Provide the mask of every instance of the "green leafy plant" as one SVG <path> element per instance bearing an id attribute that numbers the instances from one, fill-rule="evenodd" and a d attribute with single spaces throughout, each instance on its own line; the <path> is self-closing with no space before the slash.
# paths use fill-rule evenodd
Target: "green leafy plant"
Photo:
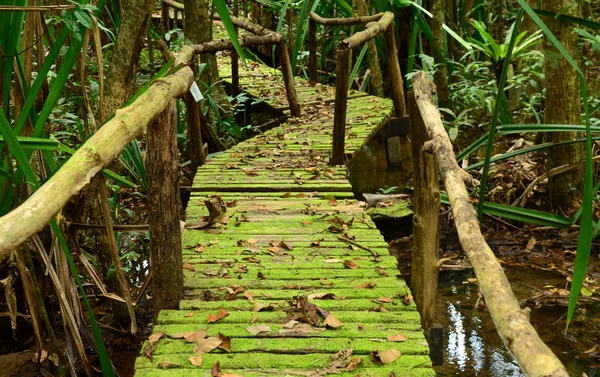
<path id="1" fill-rule="evenodd" d="M 510 51 L 510 59 L 508 54 L 509 50 L 510 42 L 513 38 L 513 34 L 518 23 L 514 21 L 510 28 L 503 43 L 498 43 L 487 31 L 484 23 L 476 20 L 471 23 L 479 35 L 481 40 L 470 38 L 468 40 L 473 49 L 481 52 L 490 59 L 493 65 L 497 80 L 499 83 L 502 70 L 505 64 L 510 62 L 531 49 L 532 47 L 541 42 L 542 34 L 541 29 L 525 38 L 527 32 L 523 31 L 514 37 L 514 46 Z"/>

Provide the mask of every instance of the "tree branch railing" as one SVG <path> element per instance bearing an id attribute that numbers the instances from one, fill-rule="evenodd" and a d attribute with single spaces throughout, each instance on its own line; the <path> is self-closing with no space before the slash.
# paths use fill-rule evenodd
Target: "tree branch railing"
<path id="1" fill-rule="evenodd" d="M 406 117 L 406 109 L 401 71 L 397 55 L 393 26 L 394 16 L 391 12 L 387 12 L 369 16 L 333 19 L 321 17 L 312 12 L 309 19 L 309 75 L 312 82 L 317 82 L 316 37 L 316 25 L 348 25 L 365 24 L 365 29 L 349 37 L 338 43 L 336 55 L 337 64 L 336 69 L 336 92 L 332 149 L 331 166 L 345 163 L 345 131 L 350 67 L 349 60 L 353 49 L 383 34 L 386 47 L 386 56 L 389 74 L 392 85 L 392 94 L 395 116 L 402 118 Z"/>
<path id="2" fill-rule="evenodd" d="M 460 242 L 475 272 L 479 286 L 489 312 L 501 338 L 525 374 L 530 377 L 552 376 L 557 377 L 567 377 L 568 373 L 561 362 L 541 339 L 529 321 L 529 308 L 521 309 L 502 268 L 481 232 L 476 212 L 470 200 L 466 185 L 474 186 L 479 183 L 458 166 L 449 137 L 443 125 L 441 116 L 433 101 L 434 85 L 422 71 L 412 77 L 413 92 L 408 95 L 411 124 L 411 141 L 422 140 L 419 144 L 413 146 L 413 160 L 428 159 L 435 160 L 432 165 L 421 164 L 420 168 L 429 173 L 428 180 L 436 180 L 435 185 L 423 187 L 418 191 L 415 183 L 415 200 L 422 198 L 434 198 L 439 204 L 439 192 L 437 188 L 438 174 L 430 168 L 436 166 L 447 193 Z M 413 265 L 413 275 L 415 254 L 427 252 L 431 257 L 421 256 L 419 269 L 421 276 L 418 280 L 434 280 L 430 277 L 434 274 L 437 281 L 438 233 L 438 224 L 424 224 L 423 220 L 429 212 L 439 211 L 439 206 L 422 210 L 415 203 Z M 429 238 L 437 241 L 429 244 L 428 250 L 418 250 L 416 245 L 426 245 Z"/>
<path id="3" fill-rule="evenodd" d="M 158 183 L 148 187 L 148 207 L 153 209 L 155 215 L 149 217 L 149 229 L 152 240 L 151 265 L 162 273 L 153 275 L 154 309 L 176 308 L 182 291 L 182 277 L 181 236 L 178 199 L 179 193 L 176 134 L 173 115 L 175 110 L 174 102 L 176 98 L 186 98 L 186 104 L 198 104 L 190 98 L 190 89 L 195 80 L 194 71 L 190 67 L 198 54 L 234 49 L 231 41 L 213 41 L 195 45 L 184 45 L 174 58 L 173 66 L 169 74 L 155 81 L 130 105 L 116 111 L 115 115 L 84 143 L 56 173 L 18 207 L 0 218 L 0 263 L 4 262 L 14 250 L 44 228 L 58 214 L 71 198 L 82 190 L 92 178 L 115 160 L 132 140 L 148 132 L 148 180 Z M 282 66 L 289 68 L 283 72 L 292 115 L 298 116 L 299 109 L 286 46 L 281 35 L 237 18 L 232 18 L 239 27 L 262 35 L 241 38 L 240 45 L 247 46 L 262 44 L 277 44 L 281 55 Z"/>
<path id="4" fill-rule="evenodd" d="M 254 34 L 251 36 L 239 36 L 239 42 L 242 47 L 258 46 L 263 45 L 276 45 L 281 66 L 282 76 L 284 83 L 290 111 L 292 117 L 300 117 L 300 108 L 295 88 L 295 86 L 288 48 L 282 35 L 278 33 L 243 19 L 234 16 L 230 16 L 233 24 L 236 28 L 240 28 Z M 193 45 L 194 51 L 199 54 L 208 53 L 214 54 L 219 51 L 223 51 L 227 50 L 232 51 L 231 57 L 232 71 L 232 85 L 235 92 L 239 86 L 239 78 L 238 71 L 239 61 L 232 41 L 228 40 L 220 40 L 208 42 L 198 45 Z M 184 5 L 173 0 L 162 0 L 163 12 L 165 12 L 165 5 L 173 7 L 180 10 L 184 10 Z M 220 20 L 219 14 L 213 14 L 214 19 Z"/>

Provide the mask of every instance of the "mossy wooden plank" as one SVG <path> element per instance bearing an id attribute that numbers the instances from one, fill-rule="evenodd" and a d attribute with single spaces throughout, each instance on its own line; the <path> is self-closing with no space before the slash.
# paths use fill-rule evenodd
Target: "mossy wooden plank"
<path id="1" fill-rule="evenodd" d="M 290 338 L 322 338 L 322 339 L 339 337 L 356 339 L 367 338 L 380 338 L 387 339 L 387 336 L 401 332 L 405 336 L 411 339 L 418 339 L 425 340 L 421 327 L 413 322 L 387 323 L 347 323 L 334 331 L 327 331 L 327 329 L 320 327 L 311 326 L 307 324 L 297 324 L 298 328 L 289 329 L 284 327 L 285 323 L 261 323 L 269 326 L 272 331 L 253 335 L 246 330 L 245 323 L 235 327 L 230 324 L 212 323 L 208 325 L 199 325 L 195 323 L 181 324 L 157 324 L 154 328 L 154 333 L 162 332 L 168 335 L 177 334 L 187 332 L 194 332 L 201 329 L 207 330 L 208 335 L 211 336 L 222 333 L 232 338 L 275 338 L 279 337 Z M 321 339 L 314 339 L 315 342 Z"/>
<path id="2" fill-rule="evenodd" d="M 354 339 L 342 337 L 332 338 L 322 338 L 317 341 L 313 338 L 286 338 L 282 339 L 270 338 L 232 338 L 230 350 L 233 354 L 248 353 L 266 353 L 293 354 L 297 355 L 304 354 L 324 353 L 333 354 L 343 349 L 352 349 L 354 355 L 369 355 L 372 350 L 384 351 L 385 350 L 396 349 L 404 355 L 428 355 L 428 347 L 422 338 L 408 340 L 404 342 L 389 342 L 386 338 Z M 166 337 L 160 340 L 160 347 L 154 352 L 153 356 L 160 359 L 161 355 L 170 354 L 192 354 L 197 344 L 196 342 L 189 343 L 182 339 L 170 339 Z M 225 350 L 217 349 L 210 354 L 226 354 Z M 223 335 L 231 337 L 226 331 Z M 397 333 L 389 333 L 390 337 Z"/>
<path id="3" fill-rule="evenodd" d="M 372 284 L 374 288 L 388 288 L 399 289 L 405 286 L 404 280 L 393 277 L 380 277 L 376 279 L 371 279 L 367 278 L 359 279 L 352 278 L 346 279 L 342 278 L 332 279 L 322 277 L 314 280 L 306 279 L 302 281 L 302 286 L 294 289 L 301 294 L 303 289 L 309 289 L 313 288 L 317 289 L 343 288 L 354 287 L 363 285 Z M 237 284 L 246 288 L 252 287 L 252 289 L 265 289 L 279 290 L 290 289 L 285 287 L 290 285 L 290 282 L 279 280 L 267 280 L 255 278 L 244 278 L 242 283 L 229 278 L 207 277 L 203 278 L 193 279 L 187 279 L 185 283 L 186 288 L 208 289 L 212 288 L 229 287 Z"/>
<path id="4" fill-rule="evenodd" d="M 250 355 L 242 353 L 236 354 L 212 354 L 214 353 L 203 354 L 203 363 L 199 368 L 192 365 L 187 359 L 193 354 L 167 354 L 154 358 L 152 361 L 147 358 L 137 358 L 135 368 L 161 368 L 160 363 L 164 361 L 171 363 L 176 363 L 189 370 L 206 369 L 210 370 L 215 363 L 219 361 L 221 369 L 270 368 L 291 368 L 308 369 L 325 368 L 329 367 L 329 356 L 334 355 L 321 353 L 297 355 L 289 354 L 262 353 L 256 352 Z M 427 366 L 431 364 L 428 356 L 424 355 L 403 355 L 393 363 L 395 368 L 415 368 L 421 366 Z M 360 368 L 371 368 L 378 366 L 367 357 L 364 357 Z M 359 369 L 353 372 L 358 373 Z"/>
<path id="5" fill-rule="evenodd" d="M 334 270 L 332 269 L 314 269 L 306 271 L 297 271 L 275 270 L 264 271 L 259 269 L 255 269 L 250 266 L 247 269 L 257 273 L 249 274 L 231 272 L 231 276 L 237 277 L 246 275 L 255 278 L 260 271 L 265 279 L 287 280 L 317 279 L 326 276 L 329 278 L 353 278 L 351 277 L 375 278 L 385 273 L 389 276 L 394 276 L 398 271 L 394 268 L 390 268 L 377 270 L 375 266 L 369 268 L 347 269 Z M 183 277 L 187 277 L 198 273 L 186 270 Z"/>
<path id="6" fill-rule="evenodd" d="M 146 358 L 137 358 L 135 369 L 154 368 L 158 368 L 162 370 L 161 363 L 167 363 L 178 364 L 189 373 L 195 370 L 209 370 L 219 361 L 221 370 L 235 369 L 239 369 L 244 377 L 247 377 L 243 371 L 249 368 L 264 368 L 268 369 L 273 368 L 277 369 L 284 368 L 312 369 L 329 367 L 329 357 L 334 354 L 318 354 L 296 355 L 277 354 L 267 353 L 253 353 L 251 356 L 243 353 L 227 355 L 226 354 L 203 354 L 203 362 L 200 367 L 196 367 L 191 364 L 188 359 L 192 354 L 170 354 L 162 355 L 152 361 Z M 430 366 L 429 357 L 424 355 L 403 355 L 394 362 L 393 368 L 400 371 L 405 370 L 409 374 L 401 374 L 401 376 L 413 376 L 409 373 L 415 368 Z M 364 357 L 360 367 L 353 371 L 355 376 L 363 368 L 373 368 L 378 366 L 367 357 Z"/>
<path id="7" fill-rule="evenodd" d="M 418 377 L 431 377 L 435 376 L 435 371 L 427 367 L 414 367 L 402 368 L 386 365 L 375 368 L 365 368 L 359 367 L 351 372 L 345 372 L 342 368 L 340 373 L 334 375 L 337 377 L 356 377 L 359 372 L 362 377 L 388 377 L 393 375 L 397 376 Z M 228 373 L 248 377 L 262 377 L 283 376 L 287 377 L 308 376 L 316 371 L 313 369 L 293 369 L 289 368 L 283 369 L 272 369 L 261 368 L 253 369 L 247 368 L 245 369 L 222 369 L 223 373 Z M 188 369 L 168 369 L 164 370 L 158 369 L 144 369 L 137 370 L 136 376 L 147 377 L 188 377 L 192 372 Z M 211 377 L 210 370 L 201 370 L 203 371 L 194 372 L 196 376 Z"/>
<path id="8" fill-rule="evenodd" d="M 233 299 L 229 301 L 206 301 L 187 299 L 181 301 L 180 306 L 180 310 L 205 310 L 212 311 L 222 308 L 228 311 L 242 310 L 251 311 L 255 308 L 258 303 L 276 308 L 282 308 L 289 307 L 289 302 L 286 300 L 254 300 L 251 302 L 240 294 L 241 298 Z M 312 303 L 327 311 L 348 310 L 362 311 L 375 310 L 386 310 L 392 312 L 412 310 L 412 307 L 403 305 L 397 299 L 395 303 L 381 303 L 375 298 L 370 299 L 365 298 L 352 299 L 348 298 L 332 300 L 311 300 Z M 317 292 L 320 294 L 334 294 L 326 289 L 322 289 Z"/>
<path id="9" fill-rule="evenodd" d="M 244 261 L 238 261 L 236 262 L 210 259 L 188 258 L 184 258 L 184 262 L 188 264 L 188 268 L 195 267 L 197 271 L 209 270 L 217 272 L 221 268 L 225 268 L 233 273 L 241 269 L 247 270 L 248 275 L 260 271 L 264 272 L 275 270 L 285 270 L 294 269 L 298 273 L 302 273 L 302 270 L 312 269 L 331 270 L 343 270 L 347 269 L 343 260 L 333 263 L 323 262 L 323 258 L 318 258 L 302 260 L 283 255 L 282 257 L 266 259 L 264 256 L 259 263 L 255 263 Z M 386 269 L 393 269 L 397 267 L 397 262 L 395 258 L 378 258 L 383 260 L 375 262 L 364 257 L 346 258 L 346 260 L 351 262 L 359 268 L 370 268 L 376 266 Z M 277 251 L 283 254 L 283 251 Z"/>
<path id="10" fill-rule="evenodd" d="M 326 288 L 304 288 L 301 281 L 288 279 L 288 289 L 281 289 L 276 291 L 270 290 L 254 289 L 248 286 L 248 291 L 252 291 L 256 300 L 288 300 L 298 296 L 308 296 L 311 294 L 326 293 L 333 294 L 340 298 L 349 299 L 369 299 L 377 301 L 384 298 L 393 300 L 391 305 L 382 305 L 385 307 L 390 306 L 405 305 L 401 303 L 401 297 L 406 294 L 406 288 L 399 284 L 398 287 L 364 289 Z M 187 299 L 209 298 L 216 300 L 224 300 L 229 292 L 220 288 L 208 289 L 204 288 L 186 289 L 184 293 Z M 232 279 L 231 285 L 235 284 L 244 287 L 244 279 Z M 415 309 L 412 305 L 406 305 L 402 308 L 398 307 L 398 309 L 407 309 L 398 311 L 403 311 Z M 328 300 L 315 300 L 315 302 L 324 302 Z M 370 309 L 375 309 L 377 305 L 373 305 Z M 299 287 L 295 290 L 291 287 Z"/>
<path id="11" fill-rule="evenodd" d="M 335 317 L 339 319 L 342 323 L 383 323 L 420 322 L 419 312 L 415 311 L 389 312 L 370 312 L 338 311 L 334 312 Z M 279 323 L 286 324 L 289 320 L 287 313 L 283 311 L 277 312 L 273 311 L 269 312 L 259 311 L 261 312 L 236 311 L 230 313 L 218 322 L 222 324 L 248 324 L 249 327 L 252 321 L 257 324 L 266 323 Z M 206 325 L 208 316 L 211 312 L 207 311 L 185 310 L 187 311 L 175 310 L 164 310 L 159 313 L 158 323 L 167 324 L 191 324 Z M 337 331 L 335 330 L 326 330 L 329 331 Z"/>

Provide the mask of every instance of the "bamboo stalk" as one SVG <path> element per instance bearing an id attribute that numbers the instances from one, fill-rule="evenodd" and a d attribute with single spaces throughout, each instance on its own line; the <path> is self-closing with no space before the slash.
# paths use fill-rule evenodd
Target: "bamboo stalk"
<path id="1" fill-rule="evenodd" d="M 430 140 L 424 144 L 424 150 L 434 153 L 438 162 L 440 174 L 449 197 L 456 227 L 462 247 L 475 271 L 480 291 L 485 299 L 486 305 L 501 338 L 527 376 L 536 377 L 548 376 L 559 377 L 567 377 L 568 373 L 560 361 L 540 338 L 529 321 L 529 308 L 521 309 L 502 268 L 481 232 L 475 210 L 472 205 L 464 182 L 470 180 L 470 176 L 458 166 L 451 143 L 443 125 L 441 116 L 433 101 L 434 86 L 423 71 L 411 77 L 418 110 L 427 128 Z"/>

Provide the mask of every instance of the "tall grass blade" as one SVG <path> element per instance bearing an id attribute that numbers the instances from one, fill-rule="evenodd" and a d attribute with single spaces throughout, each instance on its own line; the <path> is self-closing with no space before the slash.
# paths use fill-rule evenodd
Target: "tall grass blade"
<path id="1" fill-rule="evenodd" d="M 584 74 L 574 60 L 549 29 L 525 0 L 517 0 L 522 7 L 539 27 L 561 54 L 578 73 L 580 77 L 582 96 L 586 121 L 586 156 L 584 182 L 584 190 L 580 230 L 575 264 L 572 281 L 567 318 L 566 331 L 574 314 L 574 313 L 586 273 L 590 252 L 593 233 L 592 198 L 594 194 L 593 189 L 593 173 L 590 111 L 588 102 L 587 87 Z"/>
<path id="2" fill-rule="evenodd" d="M 303 30 L 306 29 L 306 25 L 308 21 L 307 14 L 308 16 L 308 10 L 310 5 L 310 1 L 306 0 L 304 2 L 303 0 L 300 16 L 299 15 L 297 26 L 294 43 L 294 46 L 291 57 L 291 62 L 292 70 L 295 72 L 297 68 L 297 63 L 299 52 L 303 45 L 304 40 L 303 35 Z"/>
<path id="3" fill-rule="evenodd" d="M 241 46 L 238 39 L 237 34 L 229 13 L 229 10 L 225 1 L 226 0 L 215 0 L 214 3 L 216 7 L 217 11 L 226 30 L 228 35 L 229 36 L 238 55 L 242 60 L 245 65 L 246 63 L 244 51 Z"/>

